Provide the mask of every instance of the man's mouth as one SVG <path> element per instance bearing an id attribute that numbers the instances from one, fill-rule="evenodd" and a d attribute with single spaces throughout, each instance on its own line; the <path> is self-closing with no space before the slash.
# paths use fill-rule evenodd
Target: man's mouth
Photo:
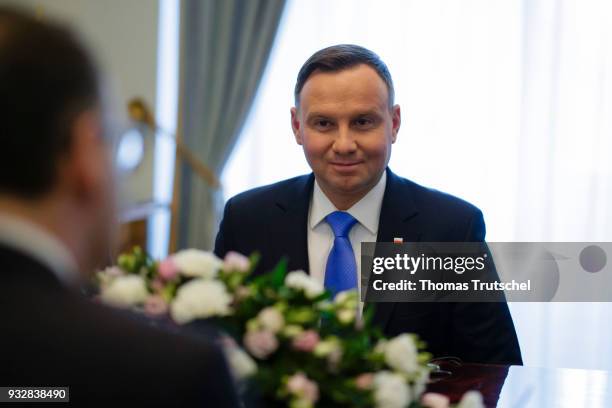
<path id="1" fill-rule="evenodd" d="M 342 172 L 351 172 L 355 170 L 359 165 L 363 163 L 362 161 L 353 161 L 349 162 L 330 162 L 331 166 L 337 171 Z"/>

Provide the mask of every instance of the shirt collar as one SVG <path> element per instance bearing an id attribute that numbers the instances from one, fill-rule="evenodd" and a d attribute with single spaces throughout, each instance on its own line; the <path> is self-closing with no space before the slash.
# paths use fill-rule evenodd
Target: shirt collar
<path id="1" fill-rule="evenodd" d="M 377 234 L 380 214 L 386 183 L 386 170 L 376 185 L 360 200 L 347 210 L 354 218 L 372 234 Z M 323 222 L 326 216 L 333 212 L 338 210 L 324 193 L 315 178 L 309 218 L 309 227 L 313 229 L 322 222 Z"/>
<path id="2" fill-rule="evenodd" d="M 62 242 L 51 234 L 35 224 L 25 219 L 12 215 L 0 213 L 0 243 L 11 248 L 19 251 L 35 259 L 47 267 L 65 284 L 71 285 L 77 281 L 79 277 L 75 259 Z"/>

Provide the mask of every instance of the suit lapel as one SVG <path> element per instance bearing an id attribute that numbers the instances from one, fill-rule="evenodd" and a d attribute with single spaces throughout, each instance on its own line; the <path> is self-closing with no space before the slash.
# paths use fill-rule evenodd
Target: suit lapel
<path id="1" fill-rule="evenodd" d="M 409 185 L 387 168 L 387 181 L 380 214 L 377 242 L 393 242 L 394 238 L 402 238 L 404 242 L 418 242 L 421 238 L 422 232 L 418 223 L 418 210 L 413 198 L 412 190 Z M 387 303 L 376 303 L 373 322 L 383 329 L 387 324 L 396 304 L 391 302 Z M 365 307 L 373 307 L 368 304 Z"/>
<path id="2" fill-rule="evenodd" d="M 421 233 L 420 229 L 415 228 L 415 219 L 418 215 L 418 211 L 416 206 L 410 186 L 404 183 L 402 179 L 397 176 L 387 168 L 387 181 L 380 214 L 377 242 L 393 242 L 393 238 L 403 238 L 404 242 L 414 242 L 420 240 Z"/>
<path id="3" fill-rule="evenodd" d="M 314 184 L 314 174 L 299 177 L 285 189 L 284 189 L 277 194 L 275 201 L 276 206 L 273 211 L 277 214 L 274 219 L 279 221 L 272 223 L 271 228 L 272 232 L 269 238 L 275 242 L 273 247 L 280 248 L 277 259 L 283 256 L 288 257 L 289 262 L 288 266 L 289 270 L 302 269 L 308 272 L 309 268 L 307 240 L 307 232 L 308 212 Z"/>

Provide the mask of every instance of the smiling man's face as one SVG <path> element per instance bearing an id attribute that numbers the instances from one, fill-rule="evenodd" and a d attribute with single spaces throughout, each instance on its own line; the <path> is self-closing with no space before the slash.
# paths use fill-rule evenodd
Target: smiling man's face
<path id="1" fill-rule="evenodd" d="M 315 71 L 306 81 L 300 94 L 299 107 L 291 109 L 292 126 L 297 143 L 302 145 L 307 160 L 322 190 L 337 208 L 344 210 L 349 208 L 364 196 L 377 184 L 388 163 L 391 152 L 391 145 L 395 142 L 400 124 L 400 109 L 398 105 L 390 107 L 387 85 L 373 68 L 365 64 L 361 64 L 354 67 L 335 72 Z"/>

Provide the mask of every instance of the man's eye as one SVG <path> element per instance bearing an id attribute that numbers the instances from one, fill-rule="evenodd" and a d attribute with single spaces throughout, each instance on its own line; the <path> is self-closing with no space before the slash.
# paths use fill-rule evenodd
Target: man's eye
<path id="1" fill-rule="evenodd" d="M 374 123 L 374 121 L 372 119 L 368 118 L 359 118 L 354 121 L 355 125 L 359 127 L 371 127 Z"/>
<path id="2" fill-rule="evenodd" d="M 315 125 L 320 128 L 327 128 L 331 126 L 331 121 L 323 119 L 322 119 L 315 121 Z"/>

